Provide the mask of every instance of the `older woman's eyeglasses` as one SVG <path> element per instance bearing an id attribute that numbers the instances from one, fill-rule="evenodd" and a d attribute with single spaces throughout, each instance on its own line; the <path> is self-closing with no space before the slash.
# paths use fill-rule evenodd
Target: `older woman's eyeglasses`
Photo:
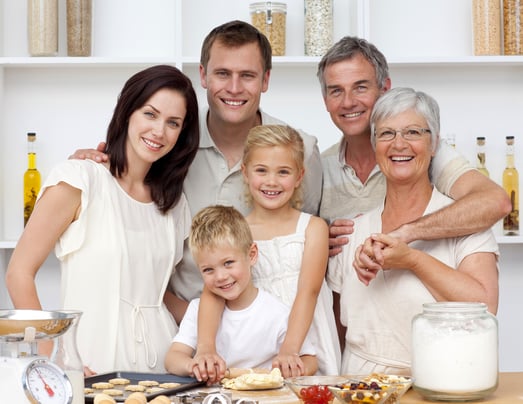
<path id="1" fill-rule="evenodd" d="M 392 141 L 396 137 L 397 133 L 401 134 L 402 138 L 408 141 L 413 141 L 420 140 L 425 133 L 431 133 L 430 129 L 426 128 L 412 127 L 408 127 L 400 129 L 382 128 L 375 131 L 375 136 L 377 141 Z"/>

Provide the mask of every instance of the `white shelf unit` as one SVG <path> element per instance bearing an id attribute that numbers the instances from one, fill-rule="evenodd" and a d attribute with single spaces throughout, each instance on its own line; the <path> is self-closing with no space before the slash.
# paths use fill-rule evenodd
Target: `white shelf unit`
<path id="1" fill-rule="evenodd" d="M 157 0 L 145 2 L 140 0 L 93 0 L 93 57 L 70 58 L 65 55 L 65 0 L 59 0 L 60 18 L 59 52 L 57 57 L 32 58 L 28 55 L 26 43 L 26 2 L 21 0 L 4 0 L 0 5 L 0 276 L 4 273 L 10 256 L 22 229 L 22 179 L 26 166 L 25 132 L 36 131 L 38 135 L 38 167 L 44 177 L 50 168 L 79 148 L 92 148 L 102 140 L 119 92 L 125 80 L 137 71 L 147 66 L 164 63 L 175 65 L 190 76 L 203 106 L 207 100 L 200 85 L 198 68 L 201 43 L 211 28 L 231 19 L 250 20 L 247 0 Z M 493 179 L 499 182 L 504 165 L 504 139 L 507 134 L 516 136 L 516 160 L 518 169 L 523 173 L 523 134 L 520 123 L 523 106 L 523 56 L 500 56 L 478 57 L 472 55 L 471 0 L 334 0 L 334 41 L 345 35 L 364 36 L 379 47 L 388 58 L 394 87 L 404 85 L 428 92 L 439 101 L 442 114 L 442 137 L 451 132 L 456 134 L 456 147 L 472 162 L 475 158 L 475 136 L 486 136 L 487 166 Z M 338 141 L 340 134 L 325 111 L 316 75 L 318 57 L 303 56 L 303 0 L 287 0 L 287 56 L 275 57 L 269 91 L 262 96 L 262 109 L 316 136 L 321 150 Z M 519 270 L 523 237 L 503 237 L 499 223 L 494 228 L 502 252 L 500 263 L 500 349 L 502 370 L 523 370 L 522 330 L 514 320 L 523 304 L 520 291 L 523 280 Z M 59 277 L 58 262 L 51 256 L 38 278 L 45 291 L 42 298 L 46 307 L 57 307 Z M 10 305 L 3 283 L 0 279 L 0 308 Z"/>

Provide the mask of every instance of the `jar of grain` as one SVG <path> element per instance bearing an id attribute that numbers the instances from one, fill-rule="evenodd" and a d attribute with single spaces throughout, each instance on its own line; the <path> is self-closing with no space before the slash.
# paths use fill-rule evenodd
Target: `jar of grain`
<path id="1" fill-rule="evenodd" d="M 501 0 L 472 0 L 473 26 L 474 48 L 474 55 L 501 55 L 501 50 L 502 37 L 501 30 Z"/>
<path id="2" fill-rule="evenodd" d="M 28 18 L 28 48 L 30 56 L 55 56 L 58 52 L 58 0 L 28 0 L 27 6 Z"/>
<path id="3" fill-rule="evenodd" d="M 250 5 L 250 11 L 252 24 L 268 38 L 272 48 L 272 56 L 281 56 L 285 55 L 286 41 L 286 3 L 266 1 L 268 2 L 255 2 Z"/>
<path id="4" fill-rule="evenodd" d="M 523 54 L 523 0 L 503 0 L 503 18 L 504 34 L 503 38 L 504 46 L 504 55 L 518 55 Z"/>
<path id="5" fill-rule="evenodd" d="M 91 56 L 91 40 L 92 18 L 92 0 L 67 0 L 66 3 L 67 29 L 67 52 L 68 56 Z"/>
<path id="6" fill-rule="evenodd" d="M 304 47 L 305 55 L 312 56 L 323 56 L 333 43 L 333 4 L 332 0 L 304 0 L 304 7 L 305 16 L 304 23 L 304 36 L 305 40 Z"/>

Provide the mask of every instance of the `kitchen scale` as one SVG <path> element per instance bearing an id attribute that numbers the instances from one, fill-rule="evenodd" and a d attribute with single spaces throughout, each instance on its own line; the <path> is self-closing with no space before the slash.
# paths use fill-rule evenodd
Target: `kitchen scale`
<path id="1" fill-rule="evenodd" d="M 55 311 L 21 310 L 0 310 L 0 402 L 12 403 L 51 404 L 71 404 L 73 395 L 73 390 L 71 382 L 63 370 L 44 356 L 38 355 L 37 344 L 38 340 L 48 340 L 58 337 L 66 332 L 73 323 L 75 317 L 74 313 Z"/>

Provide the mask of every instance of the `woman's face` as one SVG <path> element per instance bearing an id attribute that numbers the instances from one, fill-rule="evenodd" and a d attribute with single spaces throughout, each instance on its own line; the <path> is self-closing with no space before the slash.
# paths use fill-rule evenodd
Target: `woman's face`
<path id="1" fill-rule="evenodd" d="M 376 160 L 387 180 L 398 183 L 411 183 L 419 179 L 429 179 L 428 171 L 431 160 L 434 154 L 432 150 L 431 139 L 431 133 L 420 131 L 420 129 L 429 129 L 426 121 L 423 117 L 413 110 L 409 110 L 376 123 L 375 127 L 376 139 Z M 420 138 L 407 140 L 398 132 L 406 128 L 412 129 L 410 133 L 421 132 Z M 393 132 L 397 131 L 393 140 L 379 140 L 379 134 L 387 130 Z"/>
<path id="2" fill-rule="evenodd" d="M 132 113 L 129 120 L 127 150 L 129 159 L 136 157 L 151 164 L 167 154 L 174 148 L 182 129 L 186 113 L 186 103 L 185 99 L 178 91 L 164 88 L 159 90 L 149 98 L 143 106 Z"/>

